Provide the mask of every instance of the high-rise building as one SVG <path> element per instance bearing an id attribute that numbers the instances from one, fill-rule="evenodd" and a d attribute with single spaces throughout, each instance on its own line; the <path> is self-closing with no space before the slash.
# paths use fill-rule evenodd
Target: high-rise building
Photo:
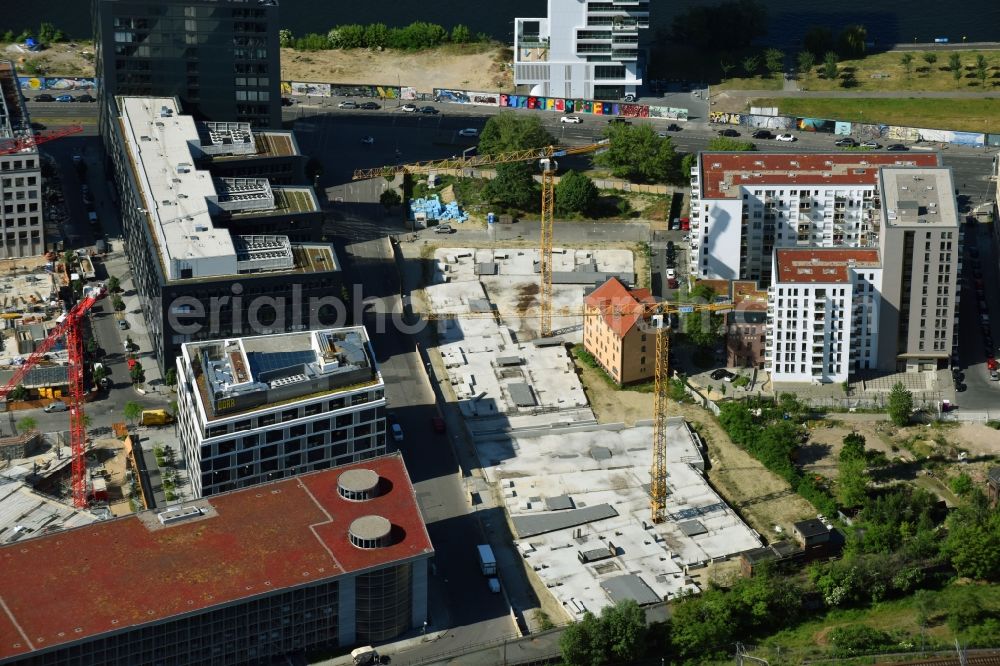
<path id="1" fill-rule="evenodd" d="M 128 666 L 135 664 L 270 664 L 285 654 L 387 641 L 427 623 L 428 561 L 434 553 L 403 459 L 396 454 L 188 502 L 160 512 L 147 511 L 0 546 L 5 578 L 0 619 L 0 664 L 31 666 L 81 664 Z"/>
<path id="2" fill-rule="evenodd" d="M 272 186 L 267 178 L 218 178 L 197 166 L 210 154 L 209 169 L 225 152 L 251 163 L 258 134 L 246 125 L 205 124 L 180 114 L 176 100 L 169 98 L 119 97 L 114 100 L 116 118 L 108 144 L 121 209 L 124 240 L 153 350 L 162 371 L 171 365 L 184 342 L 300 330 L 344 323 L 340 267 L 332 245 L 310 241 L 320 226 L 320 207 L 310 186 Z"/>
<path id="3" fill-rule="evenodd" d="M 44 235 L 40 157 L 36 146 L 0 155 L 0 234 L 0 258 L 18 258 L 42 254 L 46 251 Z M 30 136 L 33 131 L 14 66 L 11 61 L 0 61 L 0 148 L 15 147 L 19 140 Z"/>
<path id="4" fill-rule="evenodd" d="M 643 81 L 644 54 L 640 46 L 640 33 L 649 27 L 649 0 L 548 0 L 547 18 L 515 18 L 514 82 L 521 93 L 549 97 L 612 100 L 634 100 Z"/>
<path id="5" fill-rule="evenodd" d="M 879 368 L 886 370 L 931 370 L 947 366 L 949 356 L 957 351 L 958 337 L 956 333 L 960 294 L 958 275 L 962 248 L 961 241 L 962 233 L 951 170 L 947 168 L 882 168 L 879 172 L 881 201 L 874 220 L 879 236 L 879 246 L 884 268 L 878 358 Z"/>
<path id="6" fill-rule="evenodd" d="M 179 434 L 195 494 L 207 496 L 288 476 L 327 468 L 384 454 L 386 449 L 384 385 L 363 326 L 231 339 L 184 344 L 177 359 Z"/>
<path id="7" fill-rule="evenodd" d="M 200 120 L 248 122 L 255 127 L 281 128 L 278 4 L 277 0 L 92 0 L 96 57 L 96 73 L 99 83 L 102 135 L 106 136 L 117 115 L 113 100 L 118 96 L 176 97 L 181 100 L 185 112 Z"/>
<path id="8" fill-rule="evenodd" d="M 769 291 L 767 344 L 765 357 L 772 382 L 843 383 L 854 370 L 874 368 L 880 339 L 878 321 L 881 308 L 880 290 L 885 279 L 877 249 L 779 248 L 774 253 L 774 281 Z"/>
<path id="9" fill-rule="evenodd" d="M 734 152 L 716 153 L 702 152 L 692 170 L 690 274 L 699 279 L 710 278 L 759 280 L 762 285 L 770 284 L 773 251 L 781 247 L 878 247 L 878 238 L 871 219 L 877 213 L 878 169 L 885 166 L 936 167 L 940 161 L 935 153 L 862 153 L 786 154 Z"/>

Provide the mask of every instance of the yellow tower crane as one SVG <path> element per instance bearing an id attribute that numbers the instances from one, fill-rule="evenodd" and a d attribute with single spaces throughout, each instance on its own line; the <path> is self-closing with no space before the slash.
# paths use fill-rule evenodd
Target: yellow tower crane
<path id="1" fill-rule="evenodd" d="M 389 180 L 400 174 L 409 173 L 427 173 L 431 171 L 450 169 L 464 169 L 534 160 L 538 160 L 542 172 L 540 242 L 540 287 L 539 292 L 540 314 L 540 335 L 547 338 L 552 332 L 552 294 L 553 238 L 555 173 L 558 167 L 555 158 L 596 152 L 607 148 L 607 141 L 580 146 L 568 147 L 549 146 L 542 148 L 506 152 L 497 154 L 427 161 L 401 165 L 356 170 L 353 175 L 353 181 L 382 177 Z"/>
<path id="2" fill-rule="evenodd" d="M 664 302 L 640 304 L 642 320 L 655 328 L 654 415 L 650 497 L 652 522 L 657 524 L 666 520 L 667 478 L 666 452 L 667 438 L 666 431 L 668 399 L 670 318 L 675 314 L 686 314 L 699 312 L 718 313 L 732 309 L 731 303 L 694 304 Z M 454 320 L 466 318 L 482 318 L 501 319 L 506 316 L 526 317 L 532 314 L 521 311 L 508 312 L 492 311 L 488 312 L 454 313 L 420 313 L 427 321 Z M 632 308 L 627 314 L 612 302 L 602 307 L 560 314 L 568 316 L 589 317 L 618 317 L 637 313 Z"/>

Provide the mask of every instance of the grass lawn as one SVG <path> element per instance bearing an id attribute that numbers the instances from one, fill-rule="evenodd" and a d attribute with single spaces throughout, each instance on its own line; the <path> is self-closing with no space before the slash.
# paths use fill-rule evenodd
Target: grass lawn
<path id="1" fill-rule="evenodd" d="M 777 106 L 781 114 L 859 122 L 885 124 L 923 128 L 934 128 L 980 132 L 1000 132 L 1000 99 L 931 99 L 903 98 L 893 99 L 781 98 L 758 98 L 753 100 L 753 106 Z"/>
<path id="2" fill-rule="evenodd" d="M 839 63 L 840 75 L 832 81 L 819 75 L 822 67 L 818 65 L 811 72 L 799 75 L 799 86 L 804 90 L 860 90 L 883 91 L 890 90 L 913 91 L 961 91 L 1000 90 L 1000 51 L 994 50 L 978 51 L 934 51 L 937 60 L 931 65 L 922 59 L 924 51 L 908 51 L 913 57 L 909 76 L 901 61 L 904 52 L 886 52 L 874 54 L 859 60 L 846 60 Z M 961 59 L 962 73 L 960 80 L 956 82 L 948 66 L 950 53 L 958 53 Z M 984 87 L 976 76 L 975 63 L 979 53 L 987 59 L 987 78 Z M 849 86 L 841 85 L 848 80 Z"/>
<path id="3" fill-rule="evenodd" d="M 746 78 L 735 77 L 726 79 L 724 82 L 711 86 L 713 91 L 731 90 L 781 90 L 783 86 L 783 80 L 780 76 L 777 78 L 773 78 L 758 76 Z"/>

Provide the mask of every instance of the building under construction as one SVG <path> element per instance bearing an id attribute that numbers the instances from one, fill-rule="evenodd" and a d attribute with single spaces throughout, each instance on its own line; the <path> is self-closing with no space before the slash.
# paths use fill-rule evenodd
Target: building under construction
<path id="1" fill-rule="evenodd" d="M 0 194 L 3 200 L 0 210 L 0 258 L 18 258 L 42 254 L 45 247 L 43 229 L 41 194 L 41 174 L 39 154 L 33 140 L 24 144 L 23 139 L 33 134 L 31 123 L 20 89 L 14 65 L 11 61 L 0 61 Z M 19 150 L 10 150 L 19 146 Z"/>

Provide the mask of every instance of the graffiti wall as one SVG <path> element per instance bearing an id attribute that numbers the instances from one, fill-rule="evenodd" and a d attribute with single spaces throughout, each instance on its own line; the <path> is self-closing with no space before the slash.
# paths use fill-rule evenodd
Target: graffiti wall
<path id="1" fill-rule="evenodd" d="M 824 119 L 810 118 L 796 118 L 796 128 L 802 131 L 829 133 L 833 133 L 836 127 L 836 121 Z"/>
<path id="2" fill-rule="evenodd" d="M 92 90 L 96 89 L 96 78 L 58 77 L 18 77 L 20 87 L 25 90 L 48 90 L 61 91 L 84 90 Z"/>
<path id="3" fill-rule="evenodd" d="M 329 97 L 331 94 L 331 86 L 327 83 L 317 83 L 295 82 L 290 83 L 291 91 L 292 95 L 323 97 Z"/>
<path id="4" fill-rule="evenodd" d="M 671 107 L 648 106 L 648 117 L 652 118 L 656 118 L 676 120 L 688 120 L 688 109 Z"/>
<path id="5" fill-rule="evenodd" d="M 400 99 L 411 101 L 417 99 L 417 93 L 416 88 L 412 87 L 400 87 Z"/>
<path id="6" fill-rule="evenodd" d="M 402 89 L 398 86 L 391 86 L 360 84 L 350 84 L 283 81 L 281 85 L 282 94 L 300 95 L 314 97 L 329 97 L 333 96 L 344 97 L 388 99 L 399 99 Z"/>
<path id="7" fill-rule="evenodd" d="M 794 129 L 794 118 L 761 114 L 741 114 L 742 124 L 752 128 L 775 130 L 787 130 Z"/>
<path id="8" fill-rule="evenodd" d="M 500 105 L 500 93 L 495 93 L 472 91 L 465 91 L 435 88 L 434 93 L 435 99 L 440 102 L 466 104 L 485 106 L 496 106 Z"/>
<path id="9" fill-rule="evenodd" d="M 709 117 L 709 121 L 712 123 L 737 125 L 741 124 L 743 114 L 726 112 L 710 112 Z"/>

